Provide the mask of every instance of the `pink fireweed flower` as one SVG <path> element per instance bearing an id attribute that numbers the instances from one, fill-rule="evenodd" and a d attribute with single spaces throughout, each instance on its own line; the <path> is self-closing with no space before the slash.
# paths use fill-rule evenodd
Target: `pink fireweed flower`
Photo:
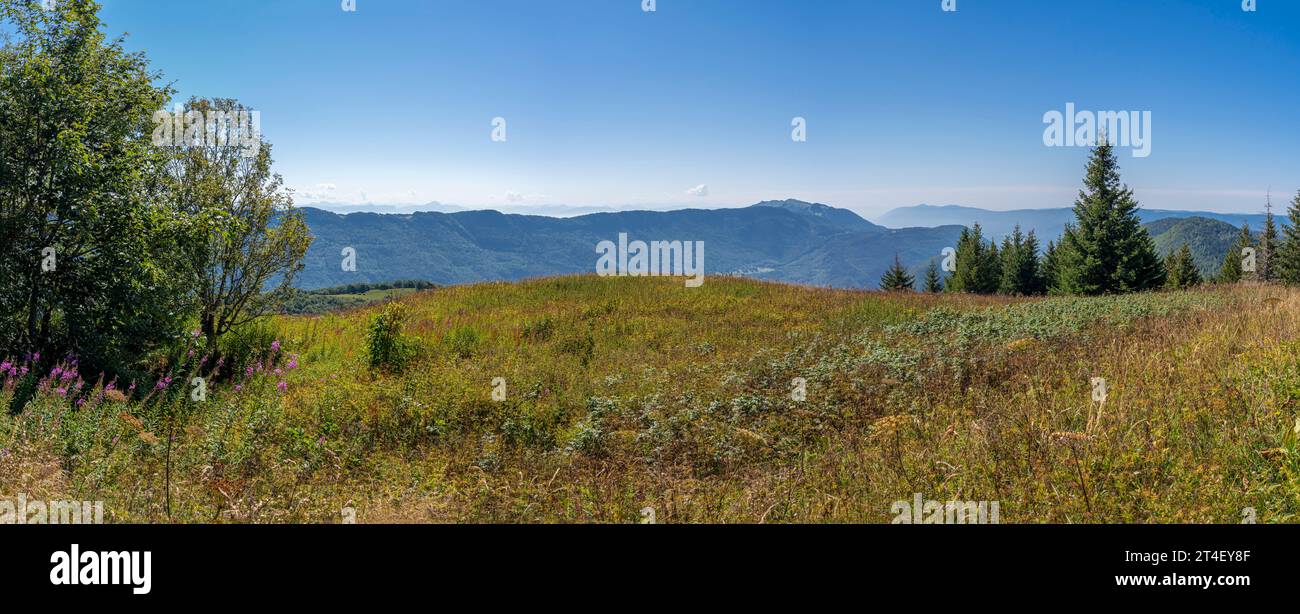
<path id="1" fill-rule="evenodd" d="M 287 383 L 283 381 L 279 381 L 277 385 L 277 389 L 282 393 L 286 391 L 287 387 Z"/>
<path id="2" fill-rule="evenodd" d="M 250 366 L 245 369 L 246 375 L 250 376 L 254 374 L 254 367 Z"/>
<path id="3" fill-rule="evenodd" d="M 242 392 L 242 385 L 236 385 L 234 389 L 235 392 L 238 393 Z"/>
<path id="4" fill-rule="evenodd" d="M 277 352 L 280 350 L 281 346 L 280 342 L 278 340 L 273 342 L 271 345 L 271 351 L 273 352 Z"/>
<path id="5" fill-rule="evenodd" d="M 62 397 L 66 397 L 67 391 L 65 388 L 57 388 L 55 391 L 58 396 Z"/>
<path id="6" fill-rule="evenodd" d="M 274 369 L 274 373 L 277 377 L 278 376 L 282 375 L 283 371 L 279 368 L 275 368 L 277 369 Z"/>
<path id="7" fill-rule="evenodd" d="M 291 356 L 290 361 L 286 364 L 286 369 L 290 370 L 294 369 L 298 367 L 297 355 L 295 354 Z"/>

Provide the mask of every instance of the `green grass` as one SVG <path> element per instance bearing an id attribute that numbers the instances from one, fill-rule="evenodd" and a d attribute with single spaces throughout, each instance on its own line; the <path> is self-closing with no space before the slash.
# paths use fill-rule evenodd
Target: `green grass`
<path id="1" fill-rule="evenodd" d="M 355 507 L 362 522 L 635 522 L 647 505 L 664 522 L 889 522 L 891 503 L 919 492 L 932 499 L 999 500 L 1003 522 L 1233 522 L 1247 506 L 1256 507 L 1261 522 L 1294 521 L 1300 508 L 1294 433 L 1300 378 L 1294 350 L 1300 335 L 1300 296 L 1278 288 L 1246 287 L 1101 298 L 1018 299 L 836 291 L 719 277 L 691 290 L 676 280 L 587 276 L 444 288 L 400 298 L 410 311 L 405 329 L 414 357 L 401 371 L 369 369 L 364 339 L 375 308 L 276 319 L 283 356 L 265 358 L 283 368 L 296 353 L 298 368 L 218 384 L 206 403 L 98 400 L 77 409 L 59 395 L 44 392 L 18 417 L 0 422 L 1 444 L 57 478 L 46 485 L 0 480 L 3 490 L 27 488 L 71 498 L 103 499 L 113 521 L 166 521 L 164 485 L 172 490 L 171 520 L 187 522 L 338 522 L 340 508 Z M 1109 380 L 1105 405 L 1091 402 L 1090 377 Z M 173 433 L 171 482 L 165 476 L 166 436 Z M 807 399 L 791 398 L 794 378 L 807 380 Z M 505 400 L 493 400 L 496 378 L 504 380 Z M 1261 299 L 1272 294 L 1285 300 L 1270 308 Z"/>

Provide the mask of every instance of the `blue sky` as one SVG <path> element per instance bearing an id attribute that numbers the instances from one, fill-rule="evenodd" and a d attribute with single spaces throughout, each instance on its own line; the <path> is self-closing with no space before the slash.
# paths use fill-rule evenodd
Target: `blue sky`
<path id="1" fill-rule="evenodd" d="M 400 204 L 436 201 L 474 207 L 602 206 L 723 208 L 788 196 L 850 208 L 868 216 L 917 203 L 970 205 L 994 209 L 1069 206 L 1077 192 L 1087 149 L 1045 147 L 1043 115 L 1072 101 L 1081 110 L 1151 111 L 1152 146 L 1148 158 L 1120 154 L 1125 178 L 1146 208 L 1258 211 L 1270 186 L 1279 205 L 1300 187 L 1300 1 L 1259 0 L 1256 12 L 1244 12 L 1241 0 L 957 0 L 957 12 L 943 12 L 940 0 L 657 0 L 655 13 L 643 12 L 641 0 L 356 0 L 357 11 L 345 13 L 339 0 L 224 0 L 217 2 L 102 0 L 108 31 L 128 34 L 127 47 L 144 51 L 181 95 L 234 97 L 259 110 L 280 171 L 302 205 L 317 201 Z M 793 117 L 807 118 L 807 142 L 790 139 Z M 507 119 L 507 142 L 492 142 L 492 118 Z"/>

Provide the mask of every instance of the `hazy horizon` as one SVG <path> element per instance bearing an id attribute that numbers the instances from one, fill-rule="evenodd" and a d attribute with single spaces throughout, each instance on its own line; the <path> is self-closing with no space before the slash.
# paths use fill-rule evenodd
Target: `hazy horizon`
<path id="1" fill-rule="evenodd" d="M 741 204 L 634 205 L 580 206 L 556 204 L 468 206 L 437 202 L 420 204 L 356 203 L 315 202 L 311 203 L 295 203 L 299 207 L 309 207 L 343 215 L 354 213 L 367 213 L 401 215 L 416 213 L 451 213 L 475 211 L 497 211 L 501 213 L 561 218 L 574 217 L 596 213 L 610 213 L 639 211 L 666 212 L 690 209 L 702 210 L 739 209 L 770 201 L 796 201 L 825 205 L 850 211 L 873 223 L 894 211 L 921 207 L 944 208 L 954 207 L 974 209 L 996 213 L 1005 213 L 1021 211 L 1043 211 L 1073 208 L 1073 203 L 1060 206 L 1024 207 L 999 209 L 952 203 L 918 203 L 890 208 L 871 215 L 846 207 L 840 207 L 835 204 L 795 198 L 770 198 L 751 203 Z M 1211 213 L 1227 215 L 1264 215 L 1265 207 L 1261 206 L 1258 211 L 1232 211 L 1205 208 L 1188 209 L 1141 206 L 1142 210 L 1168 211 L 1193 213 Z M 1284 217 L 1289 198 L 1280 203 L 1275 193 L 1273 204 L 1274 216 Z"/>

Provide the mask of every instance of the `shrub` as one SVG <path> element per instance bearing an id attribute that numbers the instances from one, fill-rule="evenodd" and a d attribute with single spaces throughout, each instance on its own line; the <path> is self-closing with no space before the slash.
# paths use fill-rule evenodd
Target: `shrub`
<path id="1" fill-rule="evenodd" d="M 449 331 L 445 339 L 453 354 L 463 359 L 471 357 L 479 348 L 482 343 L 482 334 L 472 326 L 465 325 L 456 327 Z"/>
<path id="2" fill-rule="evenodd" d="M 221 337 L 219 343 L 219 356 L 225 359 L 229 373 L 239 373 L 246 367 L 271 355 L 276 342 L 280 337 L 279 332 L 267 319 L 258 319 L 233 329 Z"/>
<path id="3" fill-rule="evenodd" d="M 571 355 L 579 359 L 584 367 L 589 364 L 594 355 L 595 343 L 594 339 L 590 332 L 577 332 L 562 339 L 559 343 L 558 348 L 560 352 Z"/>
<path id="4" fill-rule="evenodd" d="M 390 302 L 370 320 L 367 332 L 367 352 L 370 369 L 401 372 L 415 356 L 415 341 L 403 335 L 402 331 L 409 316 L 409 308 L 402 302 Z"/>
<path id="5" fill-rule="evenodd" d="M 522 332 L 523 337 L 529 340 L 537 342 L 549 340 L 554 332 L 556 327 L 553 319 L 549 316 L 545 316 L 540 319 L 536 320 L 525 325 Z"/>

